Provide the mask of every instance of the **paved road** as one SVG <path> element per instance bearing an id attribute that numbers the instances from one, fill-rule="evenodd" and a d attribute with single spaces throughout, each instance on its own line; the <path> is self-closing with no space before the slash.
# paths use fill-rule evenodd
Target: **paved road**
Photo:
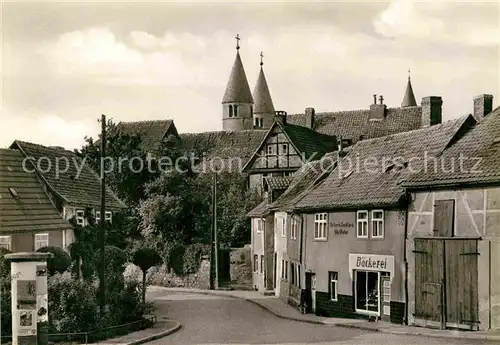
<path id="1" fill-rule="evenodd" d="M 183 326 L 181 330 L 165 338 L 148 343 L 149 345 L 226 344 L 274 344 L 301 345 L 306 343 L 311 344 L 324 345 L 328 344 L 335 345 L 427 345 L 452 344 L 461 345 L 494 344 L 490 342 L 481 342 L 461 341 L 453 339 L 438 339 L 434 338 L 392 335 L 324 325 L 318 325 L 286 320 L 280 318 L 247 301 L 225 297 L 156 291 L 148 293 L 148 297 L 156 301 L 159 315 L 178 320 Z"/>

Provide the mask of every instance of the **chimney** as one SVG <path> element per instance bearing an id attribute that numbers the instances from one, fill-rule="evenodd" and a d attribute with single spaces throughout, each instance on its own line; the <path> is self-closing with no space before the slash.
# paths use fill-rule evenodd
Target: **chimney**
<path id="1" fill-rule="evenodd" d="M 384 119 L 386 114 L 386 105 L 383 104 L 383 97 L 381 94 L 379 98 L 381 104 L 377 104 L 376 100 L 377 96 L 376 94 L 373 95 L 374 99 L 374 103 L 370 106 L 370 113 L 369 120 L 372 121 L 380 121 Z"/>
<path id="2" fill-rule="evenodd" d="M 315 109 L 311 107 L 307 107 L 305 110 L 305 127 L 312 129 L 314 129 L 315 113 Z"/>
<path id="3" fill-rule="evenodd" d="M 489 94 L 483 94 L 478 96 L 474 97 L 473 102 L 473 115 L 477 122 L 478 121 L 482 120 L 485 116 L 493 110 L 493 95 Z"/>
<path id="4" fill-rule="evenodd" d="M 281 124 L 286 125 L 286 121 L 287 113 L 286 111 L 275 111 L 274 120 L 275 121 L 281 123 Z"/>
<path id="5" fill-rule="evenodd" d="M 430 96 L 422 98 L 421 104 L 422 110 L 421 127 L 425 127 L 434 125 L 441 124 L 442 120 L 442 104 L 443 102 L 441 97 L 437 96 Z"/>

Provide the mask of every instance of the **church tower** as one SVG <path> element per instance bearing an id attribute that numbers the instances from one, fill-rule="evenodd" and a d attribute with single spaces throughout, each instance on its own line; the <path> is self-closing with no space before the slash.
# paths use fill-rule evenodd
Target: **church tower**
<path id="1" fill-rule="evenodd" d="M 239 53 L 240 46 L 239 45 L 239 35 L 236 36 L 237 44 L 237 53 L 226 88 L 222 101 L 223 113 L 223 130 L 228 131 L 239 131 L 253 128 L 253 99 L 242 63 Z"/>
<path id="2" fill-rule="evenodd" d="M 263 55 L 261 51 L 260 58 L 261 56 L 260 66 L 261 66 L 256 85 L 254 89 L 253 95 L 254 103 L 254 112 L 253 116 L 254 120 L 254 128 L 259 129 L 265 129 L 269 128 L 273 124 L 275 111 L 274 107 L 267 83 L 263 70 Z"/>
<path id="3" fill-rule="evenodd" d="M 417 105 L 413 91 L 410 78 L 410 70 L 408 70 L 409 75 L 408 76 L 408 80 L 407 85 L 404 96 L 403 101 L 400 107 L 404 107 L 417 106 Z"/>

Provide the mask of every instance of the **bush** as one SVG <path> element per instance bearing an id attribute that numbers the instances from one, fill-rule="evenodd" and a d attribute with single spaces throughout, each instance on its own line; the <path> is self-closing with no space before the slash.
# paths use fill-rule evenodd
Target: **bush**
<path id="1" fill-rule="evenodd" d="M 11 315 L 11 290 L 10 267 L 10 262 L 4 258 L 4 255 L 12 252 L 4 248 L 0 248 L 0 283 L 1 305 L 2 314 L 1 315 L 1 328 L 2 334 L 0 335 L 6 336 L 11 335 L 12 320 Z"/>
<path id="2" fill-rule="evenodd" d="M 48 274 L 53 275 L 56 273 L 62 273 L 67 271 L 70 267 L 72 263 L 71 257 L 62 248 L 49 246 L 47 247 L 43 247 L 37 250 L 37 252 L 46 253 L 52 253 L 53 257 L 47 261 L 47 266 Z"/>

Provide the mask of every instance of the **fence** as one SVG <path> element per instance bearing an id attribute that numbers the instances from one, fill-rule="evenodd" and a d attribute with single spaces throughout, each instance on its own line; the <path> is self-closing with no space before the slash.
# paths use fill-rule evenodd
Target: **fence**
<path id="1" fill-rule="evenodd" d="M 49 344 L 63 343 L 66 344 L 88 344 L 97 343 L 100 341 L 124 335 L 147 328 L 151 327 L 157 323 L 157 317 L 153 315 L 144 318 L 140 320 L 120 325 L 109 327 L 87 332 L 69 333 L 62 333 L 48 334 L 48 338 Z M 11 343 L 12 336 L 2 336 L 0 344 L 7 345 L 7 343 Z"/>

